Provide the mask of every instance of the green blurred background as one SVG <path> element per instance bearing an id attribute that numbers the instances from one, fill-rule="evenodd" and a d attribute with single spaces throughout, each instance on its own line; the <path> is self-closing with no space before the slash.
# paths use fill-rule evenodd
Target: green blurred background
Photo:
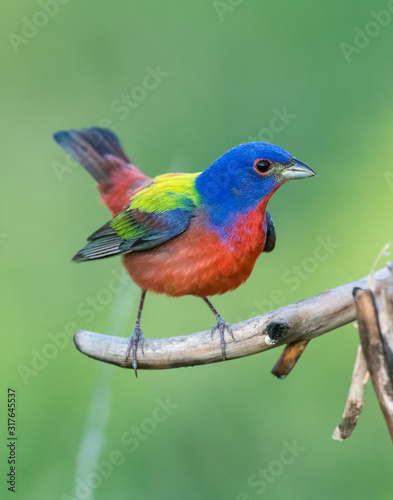
<path id="1" fill-rule="evenodd" d="M 2 117 L 1 154 L 2 161 L 0 245 L 2 268 L 1 310 L 3 341 L 1 368 L 4 406 L 6 385 L 18 388 L 18 493 L 20 498 L 158 498 L 217 499 L 286 498 L 301 499 L 392 498 L 392 455 L 388 434 L 372 388 L 368 384 L 364 412 L 352 437 L 341 444 L 330 437 L 340 419 L 349 386 L 359 336 L 351 324 L 312 342 L 298 366 L 286 381 L 276 380 L 269 372 L 280 354 L 277 350 L 227 363 L 158 372 L 141 372 L 137 381 L 131 371 L 104 365 L 81 355 L 74 347 L 70 332 L 79 328 L 129 337 L 136 312 L 139 293 L 133 283 L 118 285 L 119 293 L 107 292 L 114 274 L 121 271 L 120 258 L 77 266 L 69 261 L 88 235 L 108 220 L 108 210 L 98 202 L 93 181 L 50 138 L 56 130 L 101 125 L 113 127 L 134 163 L 150 176 L 169 171 L 200 171 L 230 147 L 258 138 L 279 144 L 317 170 L 317 178 L 285 185 L 268 203 L 279 238 L 274 252 L 261 258 L 248 282 L 235 292 L 214 299 L 214 304 L 228 321 L 236 322 L 366 275 L 382 246 L 392 238 L 393 172 L 392 164 L 393 74 L 392 58 L 393 24 L 386 13 L 377 23 L 371 11 L 387 10 L 387 1 L 278 1 L 226 0 L 222 2 L 76 1 L 52 5 L 51 17 L 42 16 L 42 4 L 25 0 L 6 5 L 0 21 L 2 41 L 1 113 Z M 201 300 L 189 297 L 176 300 L 149 295 L 142 325 L 147 337 L 162 337 L 209 329 L 214 319 Z M 90 492 L 82 487 L 75 494 L 75 481 L 86 482 L 95 464 L 107 461 L 115 450 L 122 462 Z M 167 75 L 141 99 L 140 86 L 149 69 L 158 67 Z M 151 426 L 157 403 L 168 399 L 177 407 L 167 419 Z M 277 465 L 282 450 L 295 440 L 302 450 L 290 465 Z M 122 441 L 133 425 L 146 430 L 135 451 Z M 321 241 L 335 243 L 323 261 L 313 257 Z M 261 469 L 271 470 L 270 481 L 254 484 L 252 477 Z M 135 105 L 119 111 L 120 96 L 133 93 Z M 56 347 L 52 336 L 69 329 L 61 347 Z M 344 56 L 342 43 L 352 44 L 357 52 Z M 354 40 L 356 27 L 373 35 Z M 97 300 L 97 310 L 89 314 L 88 297 Z M 302 279 L 294 280 L 295 265 L 302 269 Z M 271 300 L 273 290 L 281 291 L 281 301 Z M 25 27 L 34 20 L 41 28 Z M 271 122 L 281 112 L 286 118 Z"/>

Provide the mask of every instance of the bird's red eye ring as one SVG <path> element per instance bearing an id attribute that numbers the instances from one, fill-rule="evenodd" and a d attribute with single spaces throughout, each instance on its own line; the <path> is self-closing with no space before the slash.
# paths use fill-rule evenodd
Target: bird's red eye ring
<path id="1" fill-rule="evenodd" d="M 268 160 L 264 159 L 257 159 L 254 163 L 254 169 L 260 174 L 264 175 L 268 173 L 269 173 L 272 168 L 272 162 Z"/>

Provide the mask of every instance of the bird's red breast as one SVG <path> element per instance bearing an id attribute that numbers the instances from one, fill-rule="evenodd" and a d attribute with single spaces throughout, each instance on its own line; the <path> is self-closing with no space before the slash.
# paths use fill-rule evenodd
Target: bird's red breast
<path id="1" fill-rule="evenodd" d="M 265 209 L 268 199 L 263 199 L 256 210 L 245 215 L 239 215 L 228 234 L 228 239 L 222 241 L 217 233 L 206 228 L 205 217 L 202 211 L 193 219 L 189 228 L 185 232 L 153 249 L 131 253 L 123 255 L 123 263 L 130 276 L 139 287 L 150 292 L 176 297 L 186 295 L 193 295 L 202 297 L 225 293 L 236 288 L 248 279 L 257 259 L 263 249 L 266 238 Z"/>

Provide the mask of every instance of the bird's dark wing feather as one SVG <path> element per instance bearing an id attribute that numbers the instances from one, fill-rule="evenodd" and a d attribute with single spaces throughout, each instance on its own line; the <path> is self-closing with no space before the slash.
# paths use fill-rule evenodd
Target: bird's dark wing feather
<path id="1" fill-rule="evenodd" d="M 126 210 L 120 213 L 88 238 L 88 244 L 75 255 L 73 260 L 77 262 L 99 259 L 116 255 L 137 251 L 146 250 L 155 247 L 185 231 L 189 225 L 193 213 L 177 209 L 160 214 L 138 212 L 137 210 Z"/>
<path id="2" fill-rule="evenodd" d="M 276 240 L 276 234 L 272 219 L 269 213 L 267 211 L 266 214 L 266 220 L 267 232 L 265 244 L 263 251 L 264 252 L 270 252 L 275 248 Z"/>

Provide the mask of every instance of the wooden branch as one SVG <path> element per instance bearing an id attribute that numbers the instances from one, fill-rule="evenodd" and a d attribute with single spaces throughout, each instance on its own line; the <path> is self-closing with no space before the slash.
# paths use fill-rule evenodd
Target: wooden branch
<path id="1" fill-rule="evenodd" d="M 328 290 L 316 296 L 297 302 L 243 322 L 233 325 L 234 341 L 228 336 L 227 341 L 227 359 L 234 359 L 255 354 L 285 344 L 308 340 L 340 327 L 355 320 L 356 308 L 352 296 L 352 288 L 366 286 L 367 278 Z M 211 339 L 210 330 L 184 336 L 156 339 L 146 339 L 144 345 L 144 354 L 138 352 L 138 369 L 164 369 L 212 363 L 222 361 L 220 342 L 218 336 Z M 108 336 L 86 331 L 79 331 L 74 336 L 75 345 L 79 351 L 95 359 L 131 369 L 131 361 L 125 363 L 125 357 L 128 339 Z M 386 267 L 374 274 L 377 291 L 390 280 L 390 272 Z"/>
<path id="2" fill-rule="evenodd" d="M 341 441 L 350 437 L 356 425 L 364 404 L 364 387 L 368 379 L 368 374 L 367 365 L 363 353 L 362 348 L 359 344 L 356 359 L 353 371 L 352 380 L 341 423 L 336 428 L 332 436 L 333 439 Z"/>
<path id="3" fill-rule="evenodd" d="M 294 342 L 287 344 L 282 353 L 279 359 L 273 368 L 271 372 L 274 375 L 278 378 L 283 379 L 290 373 L 300 358 L 308 344 L 311 340 L 303 340 Z"/>
<path id="4" fill-rule="evenodd" d="M 358 289 L 355 294 L 355 298 L 357 309 L 359 331 L 363 352 L 375 391 L 389 431 L 392 440 L 393 442 L 393 382 L 390 375 L 387 358 L 382 340 L 377 310 L 373 293 L 369 290 Z"/>
<path id="5" fill-rule="evenodd" d="M 393 380 L 393 286 L 388 286 L 381 289 L 380 298 L 380 303 L 379 320 L 382 340 L 384 347 L 386 357 L 391 380 Z"/>

